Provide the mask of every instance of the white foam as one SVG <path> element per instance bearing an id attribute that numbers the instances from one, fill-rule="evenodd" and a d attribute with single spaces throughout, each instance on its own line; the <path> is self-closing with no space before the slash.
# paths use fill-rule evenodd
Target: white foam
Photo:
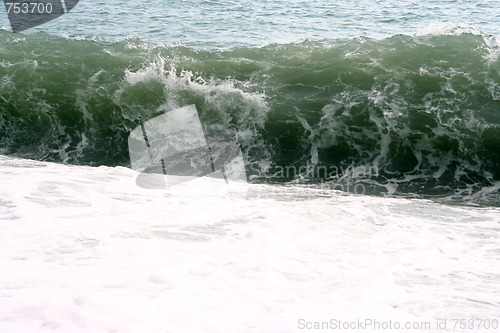
<path id="1" fill-rule="evenodd" d="M 484 35 L 477 27 L 463 23 L 458 24 L 450 22 L 435 22 L 430 24 L 426 27 L 420 30 L 416 34 L 416 36 L 435 35 L 454 35 L 459 36 L 463 34 Z"/>
<path id="2" fill-rule="evenodd" d="M 299 187 L 250 185 L 248 199 L 201 193 L 197 183 L 186 183 L 182 190 L 148 191 L 135 186 L 136 172 L 124 168 L 70 166 L 0 157 L 0 268 L 0 332 L 50 331 L 65 332 L 300 332 L 299 319 L 310 323 L 334 320 L 349 321 L 370 318 L 380 321 L 411 322 L 434 321 L 439 318 L 496 318 L 500 296 L 498 245 L 499 209 L 446 206 L 423 200 L 388 199 L 344 194 L 332 191 Z M 374 332 L 371 328 L 348 331 Z"/>
<path id="3" fill-rule="evenodd" d="M 263 126 L 266 117 L 269 110 L 264 94 L 247 92 L 237 87 L 235 80 L 225 79 L 227 80 L 207 79 L 196 75 L 190 71 L 182 71 L 178 74 L 175 67 L 175 61 L 174 59 L 169 69 L 166 69 L 166 59 L 158 56 L 154 61 L 147 66 L 136 71 L 125 70 L 125 84 L 122 88 L 116 95 L 118 99 L 123 90 L 138 83 L 155 81 L 160 83 L 164 86 L 165 102 L 158 110 L 162 112 L 172 110 L 181 107 L 183 95 L 187 92 L 194 96 L 202 98 L 206 104 L 212 111 L 221 113 L 221 119 L 227 119 L 234 117 L 241 124 L 250 120 L 253 125 Z M 232 114 L 227 114 L 222 110 L 233 110 Z"/>

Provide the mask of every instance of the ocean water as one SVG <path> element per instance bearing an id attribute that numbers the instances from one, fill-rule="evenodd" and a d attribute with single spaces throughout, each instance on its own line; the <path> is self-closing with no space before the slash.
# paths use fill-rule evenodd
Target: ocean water
<path id="1" fill-rule="evenodd" d="M 6 11 L 0 10 L 0 237 L 0 332 L 285 332 L 491 332 L 500 331 L 500 28 L 500 1 L 297 1 L 112 1 L 83 1 L 62 17 L 18 34 L 11 32 Z M 131 154 L 130 134 L 140 128 L 149 147 L 144 123 L 185 106 L 195 107 L 201 128 L 232 135 L 241 152 L 245 179 L 235 192 L 222 180 L 205 177 L 155 190 L 143 188 Z M 186 157 L 174 155 L 160 165 L 185 163 Z"/>

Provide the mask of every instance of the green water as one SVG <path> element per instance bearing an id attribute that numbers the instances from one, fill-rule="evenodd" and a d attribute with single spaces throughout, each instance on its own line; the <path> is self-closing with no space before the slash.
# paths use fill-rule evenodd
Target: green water
<path id="1" fill-rule="evenodd" d="M 431 1 L 426 3 L 361 1 L 355 9 L 345 1 L 334 5 L 324 1 L 267 1 L 251 6 L 247 1 L 221 2 L 216 1 L 174 2 L 156 7 L 150 2 L 83 2 L 69 14 L 22 34 L 0 31 L 0 153 L 41 160 L 93 165 L 129 165 L 127 141 L 130 131 L 142 123 L 166 111 L 192 104 L 196 106 L 203 123 L 224 126 L 236 131 L 245 159 L 249 179 L 258 182 L 285 182 L 294 181 L 331 186 L 361 183 L 371 193 L 440 196 L 463 199 L 485 192 L 497 202 L 500 173 L 500 65 L 498 40 L 498 1 Z"/>

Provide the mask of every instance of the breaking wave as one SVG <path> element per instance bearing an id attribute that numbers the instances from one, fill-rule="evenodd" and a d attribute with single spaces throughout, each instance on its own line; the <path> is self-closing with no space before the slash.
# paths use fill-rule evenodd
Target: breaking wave
<path id="1" fill-rule="evenodd" d="M 203 123 L 216 123 L 235 129 L 246 161 L 249 179 L 256 182 L 295 182 L 333 187 L 353 183 L 362 184 L 367 193 L 431 196 L 498 204 L 500 183 L 500 67 L 499 48 L 494 38 L 472 31 L 455 31 L 451 33 L 420 32 L 415 36 L 398 35 L 382 40 L 359 38 L 346 41 L 305 42 L 289 44 L 275 44 L 260 48 L 240 48 L 229 50 L 201 50 L 178 46 L 151 46 L 138 39 L 129 39 L 115 43 L 70 39 L 42 34 L 18 35 L 0 30 L 0 153 L 33 159 L 90 165 L 129 166 L 127 139 L 130 132 L 142 123 L 166 111 L 194 103 Z"/>

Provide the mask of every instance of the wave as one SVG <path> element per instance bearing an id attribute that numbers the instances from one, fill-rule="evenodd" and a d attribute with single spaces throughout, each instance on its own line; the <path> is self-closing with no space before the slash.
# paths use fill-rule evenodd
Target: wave
<path id="1" fill-rule="evenodd" d="M 360 184 L 370 193 L 418 195 L 476 199 L 486 197 L 498 203 L 500 178 L 500 65 L 499 48 L 490 37 L 466 31 L 459 33 L 421 33 L 415 36 L 398 35 L 382 40 L 363 38 L 339 41 L 306 41 L 288 44 L 275 44 L 259 48 L 238 48 L 230 50 L 201 50 L 178 46 L 152 46 L 138 39 L 129 39 L 116 43 L 88 40 L 78 40 L 41 34 L 21 35 L 0 31 L 0 153 L 34 159 L 86 165 L 130 166 L 127 139 L 130 132 L 142 123 L 166 111 L 192 104 L 196 105 L 202 122 L 220 124 L 235 129 L 246 161 L 249 179 L 258 182 L 295 182 L 335 186 L 353 183 Z"/>

